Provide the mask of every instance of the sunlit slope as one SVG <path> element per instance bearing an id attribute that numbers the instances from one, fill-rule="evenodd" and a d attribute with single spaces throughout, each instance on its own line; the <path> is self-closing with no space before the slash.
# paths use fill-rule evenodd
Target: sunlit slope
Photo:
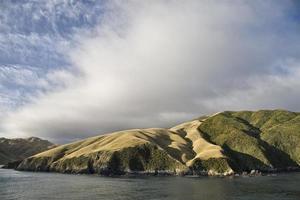
<path id="1" fill-rule="evenodd" d="M 190 141 L 190 144 L 194 154 L 193 158 L 188 160 L 187 163 L 188 166 L 193 164 L 192 163 L 193 161 L 198 158 L 202 160 L 207 160 L 211 158 L 225 158 L 226 156 L 222 153 L 222 149 L 220 146 L 216 145 L 213 144 L 204 139 L 198 129 L 202 123 L 205 119 L 201 120 L 194 120 L 190 122 L 187 122 L 183 124 L 176 126 L 170 129 L 177 132 L 188 141 Z"/>
<path id="2" fill-rule="evenodd" d="M 19 169 L 23 169 L 38 170 L 63 171 L 66 172 L 88 172 L 102 170 L 105 172 L 105 167 L 109 168 L 109 162 L 118 157 L 121 171 L 124 167 L 125 170 L 172 170 L 170 171 L 182 170 L 186 167 L 184 163 L 187 158 L 192 158 L 193 154 L 186 141 L 181 136 L 174 132 L 164 129 L 135 129 L 89 138 L 85 140 L 65 145 L 56 148 L 36 155 L 30 158 L 19 166 Z M 139 163 L 138 169 L 135 169 L 134 162 Z"/>
<path id="3" fill-rule="evenodd" d="M 152 129 L 139 129 L 122 131 L 95 137 L 65 145 L 60 146 L 51 150 L 41 153 L 29 158 L 19 165 L 18 169 L 22 170 L 45 171 L 74 172 L 72 173 L 110 173 L 110 171 L 119 172 L 123 170 L 128 171 L 146 171 L 165 170 L 172 173 L 176 173 L 183 172 L 193 165 L 195 159 L 200 158 L 206 160 L 210 158 L 226 157 L 220 152 L 220 148 L 205 141 L 201 137 L 197 131 L 200 121 L 191 121 L 191 125 L 179 130 L 174 130 L 154 128 Z M 120 165 L 110 170 L 113 161 Z M 188 137 L 184 137 L 182 133 L 186 130 L 189 131 Z M 188 138 L 196 135 L 200 136 L 193 141 Z M 231 171 L 229 167 L 224 170 Z M 208 166 L 207 170 L 211 170 Z M 206 152 L 203 148 L 207 149 Z"/>
<path id="4" fill-rule="evenodd" d="M 269 111 L 262 111 L 253 112 L 249 111 L 233 112 L 223 112 L 210 116 L 197 119 L 181 124 L 169 129 L 156 128 L 127 130 L 89 138 L 84 140 L 64 145 L 41 153 L 26 159 L 18 166 L 18 170 L 51 171 L 74 173 L 119 174 L 129 172 L 142 172 L 157 173 L 161 171 L 174 174 L 200 174 L 207 173 L 212 175 L 221 174 L 229 174 L 233 172 L 249 171 L 253 169 L 268 171 L 273 170 L 294 168 L 299 166 L 300 160 L 299 156 L 300 132 L 300 117 L 299 113 L 277 110 Z"/>

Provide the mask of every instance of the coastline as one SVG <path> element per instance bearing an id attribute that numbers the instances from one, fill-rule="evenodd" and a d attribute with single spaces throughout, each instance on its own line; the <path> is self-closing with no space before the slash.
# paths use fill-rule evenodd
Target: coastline
<path id="1" fill-rule="evenodd" d="M 276 169 L 265 171 L 255 170 L 239 172 L 234 172 L 225 174 L 219 173 L 214 173 L 206 171 L 197 172 L 197 173 L 190 171 L 183 173 L 184 172 L 180 173 L 173 172 L 169 170 L 146 171 L 126 171 L 114 174 L 112 173 L 106 173 L 108 174 L 102 173 L 80 173 L 68 172 L 50 171 L 42 170 L 38 171 L 28 170 L 19 170 L 15 168 L 10 168 L 4 165 L 0 165 L 0 168 L 3 169 L 13 170 L 21 172 L 45 173 L 69 174 L 70 175 L 89 175 L 105 177 L 161 177 L 191 177 L 195 178 L 204 177 L 217 177 L 221 178 L 228 177 L 248 177 L 271 176 L 277 176 L 278 174 L 282 174 L 295 173 L 300 172 L 300 167 L 291 167 L 284 169 Z"/>

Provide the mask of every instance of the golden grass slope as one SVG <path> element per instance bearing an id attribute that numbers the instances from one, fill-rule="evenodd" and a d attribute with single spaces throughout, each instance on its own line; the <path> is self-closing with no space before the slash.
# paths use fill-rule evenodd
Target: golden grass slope
<path id="1" fill-rule="evenodd" d="M 166 152 L 170 157 L 189 167 L 192 165 L 195 159 L 207 160 L 211 158 L 227 158 L 223 155 L 221 147 L 210 143 L 203 138 L 197 128 L 202 124 L 202 120 L 194 120 L 192 121 L 181 124 L 170 129 L 157 128 L 141 129 L 136 129 L 121 131 L 99 136 L 93 137 L 83 140 L 60 146 L 33 156 L 31 157 L 46 157 L 57 158 L 55 162 L 60 162 L 64 160 L 81 157 L 81 156 L 88 157 L 98 152 L 115 152 L 126 148 L 133 147 L 145 144 L 151 144 Z"/>
<path id="2" fill-rule="evenodd" d="M 84 173 L 117 174 L 121 172 L 142 171 L 146 173 L 160 170 L 178 174 L 201 174 L 205 172 L 212 175 L 232 174 L 234 170 L 236 172 L 250 171 L 254 169 L 266 171 L 299 169 L 298 141 L 300 134 L 299 130 L 300 124 L 300 114 L 281 110 L 263 110 L 254 112 L 249 111 L 233 112 L 227 111 L 213 115 L 196 119 L 176 126 L 169 129 L 158 128 L 126 130 L 98 136 L 60 146 L 28 158 L 22 161 L 16 168 L 20 170 L 43 171 L 51 171 L 71 173 Z"/>
<path id="3" fill-rule="evenodd" d="M 32 157 L 53 157 L 53 155 L 58 155 L 62 153 L 65 155 L 60 159 L 68 159 L 74 157 L 87 156 L 96 152 L 107 151 L 113 152 L 118 151 L 125 148 L 132 147 L 140 145 L 149 143 L 157 145 L 161 149 L 165 151 L 173 158 L 181 162 L 181 163 L 185 163 L 189 159 L 193 158 L 193 151 L 189 147 L 188 141 L 183 138 L 175 132 L 169 130 L 167 129 L 153 128 L 151 129 L 137 129 L 122 131 L 104 135 L 88 138 L 88 139 L 60 146 L 54 149 L 38 154 Z"/>
<path id="4" fill-rule="evenodd" d="M 223 152 L 221 147 L 217 145 L 212 144 L 205 140 L 201 135 L 198 129 L 202 122 L 203 121 L 198 119 L 190 122 L 187 122 L 174 127 L 169 130 L 171 130 L 182 134 L 186 140 L 190 140 L 192 145 L 192 149 L 194 153 L 195 156 L 191 159 L 186 161 L 186 165 L 188 166 L 192 165 L 193 161 L 198 158 L 202 160 L 207 160 L 211 158 L 226 158 L 226 156 L 221 152 Z"/>

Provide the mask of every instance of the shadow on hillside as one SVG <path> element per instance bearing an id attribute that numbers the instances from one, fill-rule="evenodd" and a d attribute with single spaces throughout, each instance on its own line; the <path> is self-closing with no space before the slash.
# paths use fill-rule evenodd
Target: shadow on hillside
<path id="1" fill-rule="evenodd" d="M 250 127 L 251 127 L 250 131 L 242 131 L 248 135 L 257 139 L 259 143 L 259 145 L 263 147 L 262 150 L 266 158 L 267 158 L 274 168 L 278 168 L 280 169 L 290 167 L 297 167 L 298 165 L 295 161 L 291 159 L 290 155 L 289 155 L 285 152 L 268 143 L 260 138 L 261 132 L 262 131 L 258 128 L 252 125 L 247 121 L 241 118 L 237 117 L 237 118 L 240 122 L 245 124 Z"/>
<path id="2" fill-rule="evenodd" d="M 160 134 L 159 137 L 151 137 L 145 134 L 141 131 L 139 132 L 146 137 L 147 137 L 148 141 L 150 141 L 166 151 L 170 156 L 176 160 L 180 161 L 181 163 L 185 163 L 184 162 L 181 157 L 183 152 L 176 148 L 174 148 L 171 146 L 170 145 L 172 144 L 172 140 L 168 134 Z M 192 150 L 190 153 L 187 148 L 187 152 L 185 152 L 188 159 L 192 159 L 194 155 L 192 154 Z"/>
<path id="3" fill-rule="evenodd" d="M 226 156 L 230 157 L 229 162 L 230 166 L 232 167 L 234 171 L 242 172 L 243 171 L 248 171 L 248 172 L 254 169 L 263 171 L 267 171 L 269 168 L 269 166 L 264 163 L 260 160 L 248 154 L 247 154 L 232 150 L 228 145 L 224 144 L 222 147 Z"/>
<path id="4" fill-rule="evenodd" d="M 247 120 L 237 117 L 234 118 L 237 120 L 237 121 L 246 125 L 251 128 L 249 129 L 251 130 L 247 131 L 243 130 L 244 133 L 252 137 L 254 137 L 258 139 L 260 138 L 260 136 L 261 130 L 258 128 L 249 123 Z"/>
<path id="5" fill-rule="evenodd" d="M 263 151 L 265 156 L 270 162 L 274 168 L 283 169 L 289 167 L 297 167 L 298 165 L 287 153 L 275 147 L 260 139 L 259 138 L 259 142 L 262 147 L 263 145 L 264 150 Z"/>
<path id="6" fill-rule="evenodd" d="M 254 138 L 258 141 L 259 147 L 262 152 L 272 166 L 266 165 L 265 163 L 251 155 L 236 151 L 231 149 L 226 143 L 221 146 L 225 152 L 224 153 L 231 159 L 230 164 L 233 169 L 237 171 L 248 171 L 254 169 L 258 169 L 262 171 L 269 171 L 273 169 L 284 170 L 290 167 L 298 167 L 298 164 L 293 160 L 291 158 L 287 153 L 271 145 L 264 140 L 260 139 L 260 135 L 261 131 L 259 129 L 248 124 L 253 127 L 254 133 L 250 131 L 241 131 L 244 133 Z M 212 141 L 209 134 L 201 130 L 199 130 L 201 133 L 203 138 L 210 142 L 210 143 L 218 145 Z"/>

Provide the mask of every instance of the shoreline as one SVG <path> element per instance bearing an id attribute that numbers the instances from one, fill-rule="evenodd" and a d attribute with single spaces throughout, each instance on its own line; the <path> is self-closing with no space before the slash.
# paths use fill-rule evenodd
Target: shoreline
<path id="1" fill-rule="evenodd" d="M 271 176 L 277 176 L 281 174 L 299 173 L 300 171 L 300 167 L 286 170 L 274 170 L 266 172 L 266 171 L 252 170 L 249 172 L 245 172 L 247 171 L 237 173 L 235 172 L 231 174 L 226 175 L 220 174 L 215 175 L 211 175 L 207 172 L 203 172 L 195 174 L 191 173 L 182 174 L 178 174 L 167 172 L 162 170 L 156 173 L 154 172 L 142 171 L 144 172 L 127 172 L 119 174 L 110 174 L 88 173 L 79 173 L 51 171 L 41 171 L 23 170 L 19 170 L 12 168 L 7 168 L 3 164 L 0 168 L 0 169 L 13 170 L 19 172 L 43 173 L 54 174 L 80 175 L 96 176 L 103 177 L 112 177 L 110 178 L 119 177 L 129 177 L 127 178 L 134 177 L 176 177 L 197 178 L 206 177 L 227 178 L 249 177 Z"/>

